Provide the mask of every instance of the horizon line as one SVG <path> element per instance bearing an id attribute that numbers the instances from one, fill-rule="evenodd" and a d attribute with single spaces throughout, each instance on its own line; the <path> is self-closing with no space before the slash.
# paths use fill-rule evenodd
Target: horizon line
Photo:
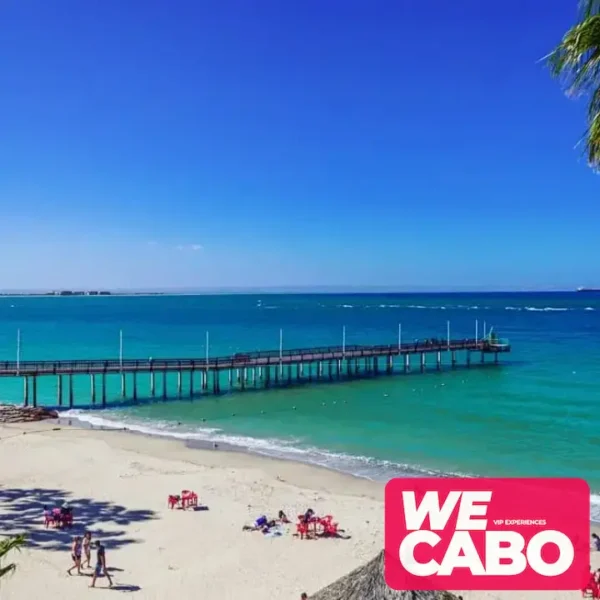
<path id="1" fill-rule="evenodd" d="M 99 297 L 96 293 L 101 292 L 117 295 L 141 295 L 145 294 L 178 295 L 244 294 L 284 294 L 288 293 L 307 294 L 377 294 L 385 293 L 394 294 L 415 294 L 424 293 L 439 294 L 443 293 L 452 294 L 477 293 L 481 294 L 502 293 L 555 293 L 576 292 L 578 288 L 549 287 L 529 288 L 516 287 L 512 288 L 441 288 L 425 286 L 420 286 L 400 288 L 391 286 L 255 286 L 244 287 L 224 286 L 222 287 L 190 288 L 177 287 L 155 288 L 63 287 L 50 289 L 42 288 L 32 288 L 8 289 L 0 290 L 0 295 L 47 295 L 61 297 L 59 294 L 66 291 L 78 294 L 85 294 L 89 292 L 97 292 L 91 297 Z"/>

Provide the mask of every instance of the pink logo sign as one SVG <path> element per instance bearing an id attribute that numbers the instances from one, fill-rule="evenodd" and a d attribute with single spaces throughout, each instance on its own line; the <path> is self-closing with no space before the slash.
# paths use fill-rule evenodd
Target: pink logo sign
<path id="1" fill-rule="evenodd" d="M 589 581 L 590 548 L 590 492 L 588 484 L 581 479 L 451 478 L 397 478 L 387 484 L 385 494 L 385 580 L 392 589 L 401 590 L 582 590 Z"/>

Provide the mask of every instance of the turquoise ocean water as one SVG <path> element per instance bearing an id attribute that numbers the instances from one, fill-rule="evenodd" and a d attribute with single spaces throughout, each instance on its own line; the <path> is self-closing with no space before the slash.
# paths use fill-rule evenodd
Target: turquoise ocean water
<path id="1" fill-rule="evenodd" d="M 444 370 L 430 373 L 254 392 L 188 398 L 154 402 L 95 411 L 78 409 L 68 414 L 98 425 L 125 426 L 147 432 L 194 440 L 217 440 L 255 452 L 308 462 L 375 479 L 424 473 L 527 476 L 574 476 L 586 478 L 593 491 L 592 517 L 600 519 L 600 405 L 600 294 L 574 293 L 498 294 L 262 295 L 36 298 L 0 297 L 0 360 L 15 360 L 17 331 L 21 329 L 21 360 L 119 357 L 119 330 L 123 329 L 124 358 L 205 357 L 205 331 L 209 331 L 211 356 L 258 349 L 277 349 L 282 328 L 284 348 L 341 344 L 344 325 L 347 343 L 396 343 L 401 322 L 404 341 L 433 336 L 444 338 L 449 320 L 453 338 L 474 337 L 476 319 L 482 334 L 484 322 L 512 342 L 513 350 L 498 368 Z M 0 400 L 22 402 L 22 381 L 0 379 Z M 37 394 L 46 404 L 56 404 L 56 379 L 48 378 L 40 381 Z M 76 378 L 75 397 L 85 403 L 90 399 L 89 378 Z M 119 379 L 109 378 L 110 397 L 118 402 Z M 149 384 L 142 375 L 138 379 L 140 397 L 149 396 Z M 169 380 L 169 390 L 176 395 L 176 379 Z"/>

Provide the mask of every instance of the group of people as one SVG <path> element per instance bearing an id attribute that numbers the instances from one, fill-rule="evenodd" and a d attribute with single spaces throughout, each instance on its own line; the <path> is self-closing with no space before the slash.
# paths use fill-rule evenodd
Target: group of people
<path id="1" fill-rule="evenodd" d="M 68 575 L 72 575 L 73 570 L 77 569 L 77 575 L 83 575 L 82 568 L 86 567 L 91 568 L 91 554 L 92 546 L 96 547 L 96 562 L 92 576 L 91 587 L 95 587 L 96 581 L 98 577 L 105 576 L 109 582 L 109 586 L 112 587 L 113 583 L 106 565 L 106 554 L 104 545 L 99 541 L 92 545 L 92 537 L 90 532 L 86 532 L 83 537 L 74 535 L 71 548 L 71 558 L 74 564 L 67 571 Z"/>
<path id="2" fill-rule="evenodd" d="M 278 518 L 269 520 L 265 515 L 258 517 L 255 521 L 253 525 L 249 526 L 247 525 L 243 526 L 243 531 L 260 531 L 264 534 L 269 533 L 272 529 L 276 527 L 280 524 L 286 524 L 291 523 L 284 512 L 285 511 L 280 510 L 278 514 Z"/>

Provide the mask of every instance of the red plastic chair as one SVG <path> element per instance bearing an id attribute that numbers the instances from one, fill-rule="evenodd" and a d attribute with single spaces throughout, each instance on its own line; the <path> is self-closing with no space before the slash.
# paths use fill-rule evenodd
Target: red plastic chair
<path id="1" fill-rule="evenodd" d="M 54 516 L 51 514 L 45 514 L 44 516 L 44 520 L 45 528 L 54 527 L 56 523 L 55 522 Z"/>
<path id="2" fill-rule="evenodd" d="M 67 513 L 61 516 L 61 518 L 63 526 L 72 527 L 73 525 L 73 514 L 71 513 Z"/>
<path id="3" fill-rule="evenodd" d="M 308 538 L 308 524 L 307 524 L 303 522 L 299 522 L 296 526 L 297 531 L 298 535 L 299 533 L 300 539 Z"/>
<path id="4" fill-rule="evenodd" d="M 183 509 L 190 508 L 194 508 L 198 506 L 198 497 L 196 493 L 192 491 L 188 490 L 184 490 L 182 493 L 181 501 Z"/>
<path id="5" fill-rule="evenodd" d="M 326 536 L 332 536 L 334 537 L 338 535 L 338 523 L 333 522 L 329 521 L 324 523 L 324 532 Z"/>
<path id="6" fill-rule="evenodd" d="M 178 496 L 174 495 L 169 495 L 168 498 L 168 506 L 170 509 L 174 509 L 175 507 L 179 506 L 180 502 L 180 498 Z"/>
<path id="7" fill-rule="evenodd" d="M 600 589 L 594 577 L 594 573 L 590 573 L 590 578 L 588 584 L 586 588 L 582 590 L 582 598 L 591 598 L 596 599 L 600 598 Z"/>

